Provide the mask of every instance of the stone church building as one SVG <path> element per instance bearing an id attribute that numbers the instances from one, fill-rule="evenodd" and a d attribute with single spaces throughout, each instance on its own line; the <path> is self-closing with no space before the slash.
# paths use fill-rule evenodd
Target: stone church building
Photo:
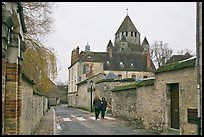
<path id="1" fill-rule="evenodd" d="M 78 47 L 72 51 L 71 58 L 71 64 L 68 69 L 69 70 L 68 87 L 68 103 L 71 107 L 72 102 L 74 102 L 74 98 L 77 94 L 77 83 L 78 83 L 100 73 L 106 76 L 110 73 L 112 73 L 118 77 L 118 79 L 132 78 L 139 79 L 154 77 L 154 73 L 155 67 L 150 57 L 150 54 L 148 50 L 149 43 L 146 37 L 144 39 L 141 44 L 140 38 L 140 34 L 133 23 L 129 16 L 127 15 L 118 29 L 115 34 L 115 38 L 114 43 L 110 40 L 107 45 L 107 52 L 95 52 L 90 50 L 90 45 L 87 44 L 85 47 L 85 51 L 80 52 Z"/>

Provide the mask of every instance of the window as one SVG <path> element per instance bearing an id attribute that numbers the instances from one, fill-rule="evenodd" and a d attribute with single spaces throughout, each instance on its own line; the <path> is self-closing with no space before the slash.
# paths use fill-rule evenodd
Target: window
<path id="1" fill-rule="evenodd" d="M 91 56 L 88 56 L 88 59 L 91 59 Z"/>
<path id="2" fill-rule="evenodd" d="M 80 82 L 81 81 L 81 77 L 78 77 L 78 81 Z"/>
<path id="3" fill-rule="evenodd" d="M 198 120 L 197 118 L 198 110 L 196 109 L 187 109 L 187 113 L 188 123 L 197 124 Z"/>
<path id="4" fill-rule="evenodd" d="M 86 65 L 83 65 L 83 74 L 88 74 L 90 72 L 90 68 L 88 64 L 84 64 Z"/>
<path id="5" fill-rule="evenodd" d="M 129 65 L 132 67 L 134 67 L 134 64 L 132 63 Z"/>
<path id="6" fill-rule="evenodd" d="M 133 32 L 131 32 L 131 37 L 133 37 Z"/>
<path id="7" fill-rule="evenodd" d="M 137 37 L 137 32 L 135 32 L 135 37 Z"/>
<path id="8" fill-rule="evenodd" d="M 126 30 L 126 36 L 128 36 L 128 32 Z"/>
<path id="9" fill-rule="evenodd" d="M 118 77 L 120 79 L 122 79 L 122 75 L 119 74 Z"/>
<path id="10" fill-rule="evenodd" d="M 148 77 L 147 76 L 143 76 L 144 79 Z"/>
<path id="11" fill-rule="evenodd" d="M 123 70 L 124 69 L 124 65 L 123 62 L 120 62 L 120 66 Z"/>
<path id="12" fill-rule="evenodd" d="M 111 65 L 110 62 L 108 60 L 106 63 L 108 68 L 109 67 L 110 69 Z"/>
<path id="13" fill-rule="evenodd" d="M 136 76 L 137 75 L 132 75 L 132 79 L 133 77 L 135 80 Z"/>

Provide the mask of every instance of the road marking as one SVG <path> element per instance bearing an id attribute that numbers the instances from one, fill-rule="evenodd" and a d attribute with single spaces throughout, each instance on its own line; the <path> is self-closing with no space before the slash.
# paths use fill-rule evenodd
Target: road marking
<path id="1" fill-rule="evenodd" d="M 81 121 L 85 121 L 87 120 L 82 117 L 75 117 L 79 120 Z"/>
<path id="2" fill-rule="evenodd" d="M 80 116 L 81 117 L 78 117 L 74 115 L 73 115 L 69 118 L 70 117 L 64 118 L 60 117 L 56 120 L 57 124 L 59 122 L 64 122 L 62 121 L 66 122 L 69 121 L 67 122 L 73 121 L 77 121 L 75 120 L 82 121 L 87 121 L 88 120 L 86 117 L 86 119 Z M 115 118 L 110 117 L 106 116 L 105 115 L 105 120 L 115 120 Z M 89 119 L 95 120 L 95 117 L 89 117 Z M 99 118 L 96 120 L 104 120 L 100 118 Z"/>
<path id="3" fill-rule="evenodd" d="M 69 118 L 63 118 L 64 121 L 71 121 L 71 119 Z"/>
<path id="4" fill-rule="evenodd" d="M 58 123 L 57 126 L 57 130 L 62 130 L 60 125 Z"/>
<path id="5" fill-rule="evenodd" d="M 77 116 L 74 115 L 72 115 L 70 116 L 75 118 Z"/>
<path id="6" fill-rule="evenodd" d="M 105 115 L 105 119 L 111 120 L 115 120 L 115 118 L 107 117 Z"/>
<path id="7" fill-rule="evenodd" d="M 90 119 L 95 120 L 95 117 L 89 117 Z M 100 120 L 99 118 L 98 120 Z"/>

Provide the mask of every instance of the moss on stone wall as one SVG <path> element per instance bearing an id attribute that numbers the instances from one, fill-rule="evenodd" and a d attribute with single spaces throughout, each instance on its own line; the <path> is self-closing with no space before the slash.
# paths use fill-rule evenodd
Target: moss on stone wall
<path id="1" fill-rule="evenodd" d="M 154 79 L 150 79 L 148 80 L 143 80 L 143 81 L 132 84 L 120 86 L 117 86 L 112 89 L 112 91 L 121 91 L 125 90 L 136 89 L 138 87 L 146 86 L 151 85 L 153 85 L 155 80 Z"/>
<path id="2" fill-rule="evenodd" d="M 165 66 L 162 66 L 155 71 L 155 73 L 159 73 L 164 72 L 177 70 L 185 68 L 194 67 L 195 67 L 196 58 L 194 59 L 183 62 L 179 62 L 163 65 Z"/>
<path id="3" fill-rule="evenodd" d="M 102 79 L 96 82 L 96 84 L 102 83 L 105 82 L 133 82 L 136 80 L 133 78 L 126 78 L 124 79 Z"/>

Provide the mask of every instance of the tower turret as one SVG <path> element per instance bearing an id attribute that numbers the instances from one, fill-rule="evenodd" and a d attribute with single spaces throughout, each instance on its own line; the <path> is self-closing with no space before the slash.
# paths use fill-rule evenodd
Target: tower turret
<path id="1" fill-rule="evenodd" d="M 126 37 L 127 41 L 127 42 L 140 45 L 140 34 L 133 23 L 128 15 L 127 15 L 123 21 L 119 28 L 115 34 L 115 44 L 118 44 L 122 38 L 123 34 Z"/>
<path id="2" fill-rule="evenodd" d="M 87 42 L 87 46 L 86 44 L 85 48 L 86 53 L 88 51 L 89 53 L 90 49 L 90 46 Z"/>

